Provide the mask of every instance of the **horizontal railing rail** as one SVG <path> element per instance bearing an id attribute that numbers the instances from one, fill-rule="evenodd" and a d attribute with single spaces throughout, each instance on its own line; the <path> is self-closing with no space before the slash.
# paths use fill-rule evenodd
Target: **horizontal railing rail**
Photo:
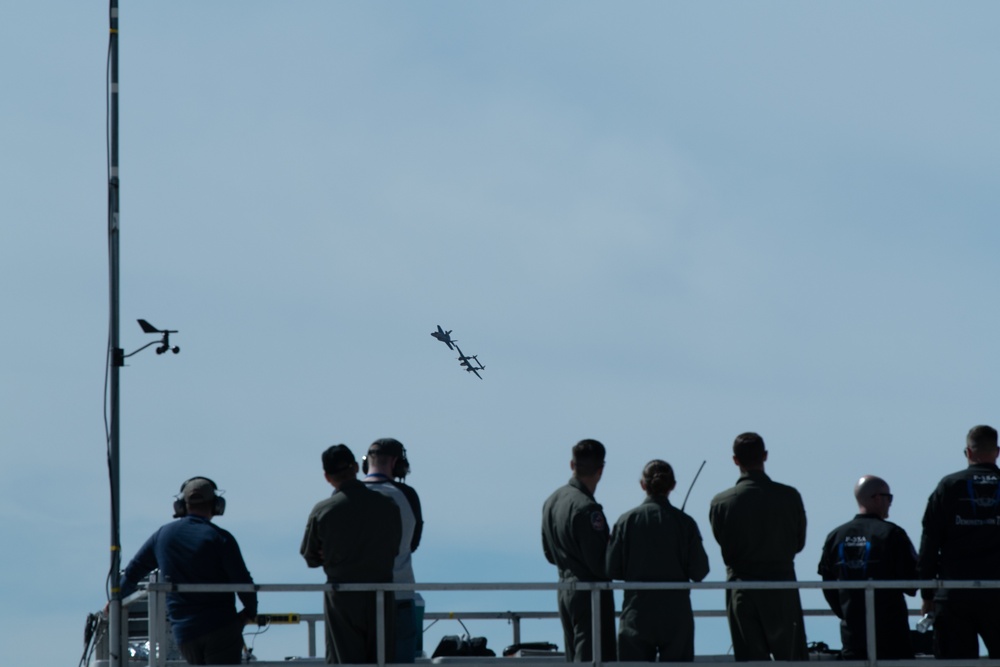
<path id="1" fill-rule="evenodd" d="M 177 584 L 152 581 L 144 586 L 148 601 L 149 667 L 163 667 L 166 626 L 166 596 L 172 592 L 200 592 L 317 593 L 337 591 L 374 591 L 376 595 L 378 648 L 377 664 L 382 667 L 387 664 L 384 643 L 385 592 L 404 591 L 590 591 L 592 605 L 599 606 L 600 592 L 607 590 L 679 590 L 700 591 L 713 590 L 844 589 L 865 591 L 868 660 L 839 662 L 844 667 L 912 667 L 912 661 L 876 660 L 874 594 L 876 590 L 1000 589 L 1000 581 L 960 580 L 816 581 L 737 581 L 712 582 L 619 582 L 457 583 L 307 584 Z M 535 611 L 507 612 L 426 612 L 423 618 L 431 620 L 459 617 L 508 620 L 515 624 L 514 643 L 520 643 L 520 619 L 550 619 L 559 617 L 556 612 Z M 1000 667 L 1000 660 L 934 660 L 935 667 Z M 600 614 L 592 614 L 594 667 L 601 667 Z M 300 618 L 309 624 L 310 655 L 315 656 L 315 623 L 323 621 L 323 614 L 299 614 Z M 725 617 L 725 610 L 694 610 L 695 617 Z M 802 610 L 805 616 L 831 616 L 830 610 Z M 144 596 L 141 590 L 125 601 L 130 603 Z M 460 659 L 449 659 L 448 665 L 464 667 Z M 768 663 L 749 662 L 746 667 L 759 667 Z M 700 667 L 716 667 L 716 663 L 699 662 Z M 271 663 L 256 661 L 257 667 L 268 667 Z M 481 659 L 467 661 L 471 665 L 482 665 Z M 791 662 L 791 667 L 808 664 Z M 912 616 L 920 613 L 915 610 L 908 610 Z M 531 659 L 519 659 L 521 665 Z"/>

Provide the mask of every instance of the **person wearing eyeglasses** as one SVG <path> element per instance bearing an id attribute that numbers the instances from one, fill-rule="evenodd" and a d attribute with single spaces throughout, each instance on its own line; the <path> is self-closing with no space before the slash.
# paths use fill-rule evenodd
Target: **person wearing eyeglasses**
<path id="1" fill-rule="evenodd" d="M 972 427 L 967 435 L 964 455 L 968 464 L 966 468 L 943 478 L 929 498 L 922 523 L 923 528 L 918 561 L 919 579 L 1000 581 L 1000 471 L 996 464 L 999 453 L 997 429 L 986 425 Z M 934 587 L 922 589 L 923 613 L 934 612 L 934 653 L 937 658 L 974 659 L 979 657 L 979 637 L 983 640 L 991 659 L 1000 658 L 1000 589 L 940 589 Z"/>
<path id="2" fill-rule="evenodd" d="M 853 487 L 859 513 L 850 521 L 833 530 L 826 539 L 817 571 L 825 581 L 848 580 L 912 580 L 916 578 L 916 551 L 904 529 L 887 520 L 893 497 L 887 482 L 879 477 L 865 474 Z M 890 589 L 876 589 L 875 594 L 875 616 L 876 652 L 878 660 L 909 659 L 915 657 L 910 637 L 907 606 L 904 595 L 915 596 L 916 590 Z M 867 660 L 867 642 L 865 595 L 862 589 L 827 589 L 822 590 L 832 611 L 841 619 L 842 657 L 849 660 Z"/>

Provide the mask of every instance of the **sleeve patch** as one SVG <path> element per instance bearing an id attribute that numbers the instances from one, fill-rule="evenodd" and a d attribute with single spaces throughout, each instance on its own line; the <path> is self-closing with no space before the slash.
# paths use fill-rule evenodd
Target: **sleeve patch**
<path id="1" fill-rule="evenodd" d="M 604 532 L 608 530 L 607 524 L 602 511 L 595 511 L 591 513 L 590 521 L 592 527 L 595 531 Z"/>

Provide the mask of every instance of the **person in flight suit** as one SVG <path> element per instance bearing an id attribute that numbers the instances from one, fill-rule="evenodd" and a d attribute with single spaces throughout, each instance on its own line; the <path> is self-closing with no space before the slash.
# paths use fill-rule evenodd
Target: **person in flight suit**
<path id="1" fill-rule="evenodd" d="M 682 582 L 703 580 L 709 571 L 709 565 L 697 524 L 690 516 L 672 506 L 668 497 L 677 484 L 672 467 L 663 460 L 652 460 L 644 467 L 640 484 L 647 495 L 645 501 L 619 518 L 613 529 L 607 555 L 607 568 L 609 577 L 626 581 L 653 582 Z M 629 590 L 625 589 L 618 639 L 618 658 L 622 661 L 694 661 L 694 622 L 689 590 Z"/>
<path id="2" fill-rule="evenodd" d="M 833 530 L 826 539 L 818 569 L 823 580 L 916 580 L 916 552 L 904 529 L 887 520 L 893 497 L 888 484 L 879 477 L 867 475 L 860 478 L 853 490 L 859 511 L 854 519 Z M 910 638 L 908 612 L 903 589 L 880 589 L 875 591 L 876 651 L 878 660 L 909 659 L 915 657 Z M 867 660 L 867 645 L 865 595 L 862 589 L 822 589 L 832 611 L 841 619 L 842 657 L 849 660 Z M 907 595 L 915 596 L 916 590 L 906 590 Z"/>
<path id="3" fill-rule="evenodd" d="M 964 453 L 968 463 L 967 468 L 944 477 L 929 497 L 922 523 L 923 528 L 918 561 L 919 579 L 968 580 L 1000 580 L 1000 471 L 996 464 L 998 452 L 997 430 L 981 424 L 968 431 Z M 923 613 L 935 612 L 934 631 L 934 657 L 964 659 L 978 657 L 979 647 L 977 635 L 982 638 L 991 659 L 1000 658 L 1000 589 L 923 589 Z"/>
<path id="4" fill-rule="evenodd" d="M 716 495 L 711 502 L 709 517 L 715 538 L 720 545 L 729 581 L 795 581 L 794 556 L 804 548 L 806 534 L 806 517 L 800 494 L 792 487 L 772 481 L 764 471 L 767 454 L 763 439 L 758 434 L 749 432 L 736 437 L 733 447 L 733 459 L 741 474 L 735 486 Z M 736 661 L 771 660 L 808 660 L 800 598 L 797 589 L 754 590 L 750 589 L 727 590 L 726 607 Z"/>
<path id="5" fill-rule="evenodd" d="M 602 509 L 593 496 L 604 469 L 605 448 L 598 440 L 584 439 L 573 447 L 571 464 L 572 476 L 568 483 L 554 492 L 543 504 L 542 531 L 542 545 L 546 559 L 558 567 L 561 582 L 608 582 L 605 561 L 610 531 Z M 590 591 L 559 590 L 558 607 L 564 633 L 564 643 L 567 662 L 593 662 L 593 645 Z M 614 660 L 616 655 L 613 591 L 608 590 L 600 592 L 601 659 L 606 662 Z"/>
<path id="6" fill-rule="evenodd" d="M 352 453 L 345 444 L 330 446 L 322 455 L 324 477 L 335 490 L 332 496 L 317 503 L 309 516 L 300 551 L 309 567 L 323 567 L 329 583 L 387 583 L 393 581 L 393 567 L 402 536 L 401 512 L 391 498 L 370 489 L 357 478 L 358 466 Z M 338 591 L 325 593 L 326 663 L 372 663 L 377 662 L 376 595 L 374 591 Z M 392 663 L 394 654 L 393 618 L 394 598 L 390 591 L 385 596 L 386 659 Z"/>

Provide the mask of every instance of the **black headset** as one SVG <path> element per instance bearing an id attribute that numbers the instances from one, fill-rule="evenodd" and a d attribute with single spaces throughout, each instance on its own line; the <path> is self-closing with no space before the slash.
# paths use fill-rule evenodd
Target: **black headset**
<path id="1" fill-rule="evenodd" d="M 410 473 L 410 465 L 406 456 L 406 450 L 402 443 L 392 438 L 383 438 L 374 442 L 370 447 L 367 454 L 362 458 L 362 472 L 367 474 L 369 466 L 368 461 L 369 454 L 381 454 L 383 447 L 398 445 L 401 452 L 394 463 L 391 473 L 393 478 L 400 479 L 405 479 L 406 475 Z"/>
<path id="2" fill-rule="evenodd" d="M 173 502 L 174 518 L 180 518 L 188 515 L 186 503 L 183 496 L 186 486 L 191 482 L 195 480 L 201 479 L 210 483 L 213 489 L 214 496 L 213 515 L 220 516 L 224 514 L 226 503 L 225 498 L 218 494 L 218 487 L 214 481 L 206 477 L 201 476 L 197 476 L 188 479 L 181 485 L 179 493 Z"/>

